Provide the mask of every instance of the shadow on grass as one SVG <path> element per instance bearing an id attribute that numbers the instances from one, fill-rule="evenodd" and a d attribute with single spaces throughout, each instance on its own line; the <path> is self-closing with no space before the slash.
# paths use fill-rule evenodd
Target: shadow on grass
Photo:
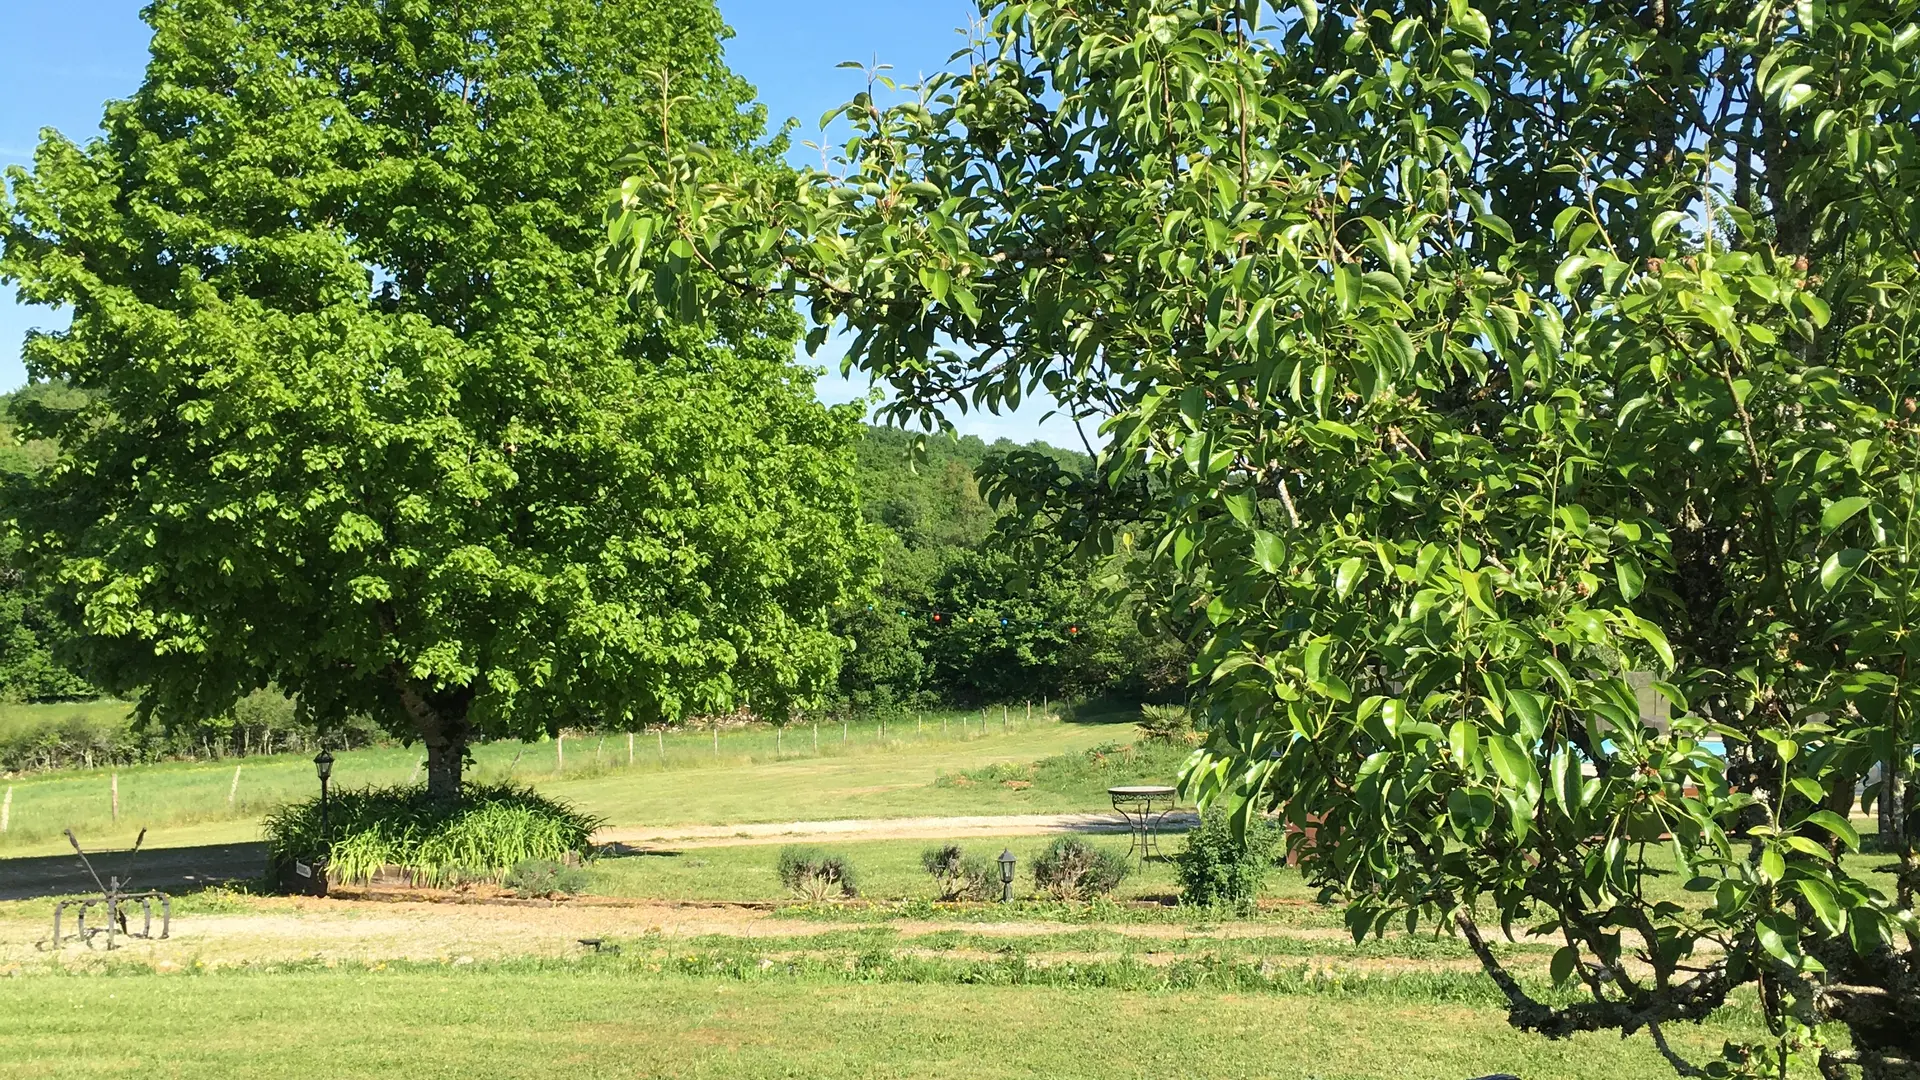
<path id="1" fill-rule="evenodd" d="M 123 886 L 139 891 L 154 890 L 180 895 L 234 882 L 261 878 L 267 863 L 267 847 L 259 842 L 142 850 L 132 857 L 124 850 L 87 853 L 102 883 L 112 876 L 120 876 Z M 96 882 L 78 856 L 66 855 L 0 859 L 0 901 L 38 899 L 97 892 Z"/>

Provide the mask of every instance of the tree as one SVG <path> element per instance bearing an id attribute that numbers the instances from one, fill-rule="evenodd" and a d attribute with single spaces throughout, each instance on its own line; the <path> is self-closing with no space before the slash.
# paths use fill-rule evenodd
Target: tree
<path id="1" fill-rule="evenodd" d="M 95 696 L 95 690 L 61 663 L 54 653 L 71 635 L 48 611 L 46 588 L 28 581 L 19 564 L 19 538 L 0 533 L 0 701 L 76 699 Z M 65 387 L 42 384 L 0 397 L 0 476 L 31 476 L 51 462 L 57 449 L 44 440 L 21 440 L 17 432 L 17 416 L 37 408 L 56 409 L 78 405 L 78 397 Z"/>
<path id="2" fill-rule="evenodd" d="M 1920 567 L 1920 365 L 1912 351 L 1920 261 L 1920 27 L 1912 3 L 1422 4 L 1381 12 L 1220 0 L 1037 0 L 981 8 L 988 29 L 961 65 L 897 108 L 855 99 L 844 170 L 783 186 L 710 180 L 697 153 L 630 181 L 619 253 L 640 288 L 684 300 L 699 289 L 676 250 L 737 280 L 765 273 L 854 334 L 850 360 L 893 386 L 895 416 L 938 422 L 943 409 L 1011 406 L 1043 387 L 1076 412 L 1104 418 L 1107 447 L 1088 480 L 1031 471 L 999 494 L 1044 512 L 1092 552 L 1111 552 L 1129 527 L 1177 585 L 1165 609 L 1201 643 L 1194 687 L 1212 722 L 1186 788 L 1246 821 L 1269 806 L 1318 829 L 1302 864 L 1365 935 L 1399 919 L 1462 934 L 1509 1000 L 1512 1023 L 1553 1037 L 1596 1028 L 1648 1032 L 1681 1073 L 1779 1075 L 1799 1055 L 1829 1075 L 1920 1076 L 1920 871 L 1912 827 Z M 1665 1028 L 1705 1017 L 1741 986 L 1755 986 L 1774 1039 L 1703 1067 L 1671 1050 Z M 1560 940 L 1552 974 L 1584 997 L 1570 1006 L 1540 1001 L 1485 944 L 1488 918 Z M 1878 762 L 1890 876 L 1850 859 L 1855 784 Z M 1672 716 L 1647 724 L 1626 676 L 1653 671 Z"/>
<path id="3" fill-rule="evenodd" d="M 30 171 L 12 170 L 0 272 L 30 302 L 71 306 L 72 329 L 28 340 L 29 372 L 88 392 L 92 403 L 57 426 L 60 460 L 8 500 L 34 577 L 50 584 L 89 675 L 159 717 L 212 717 L 271 683 L 322 720 L 369 712 L 426 744 L 430 791 L 457 798 L 468 740 L 591 723 L 640 724 L 725 708 L 749 691 L 762 709 L 807 699 L 832 683 L 840 648 L 828 614 L 862 580 L 866 556 L 850 462 L 859 410 L 821 408 L 791 354 L 797 322 L 789 307 L 757 301 L 712 306 L 696 324 L 666 324 L 624 305 L 595 269 L 619 149 L 656 153 L 697 138 L 743 175 L 778 172 L 779 141 L 762 142 L 763 115 L 720 59 L 725 28 L 707 0 L 480 0 L 454 5 L 376 0 L 160 0 L 146 11 L 155 32 L 146 80 L 132 98 L 107 107 L 104 138 L 82 147 L 49 132 Z"/>
<path id="4" fill-rule="evenodd" d="M 1036 528 L 1017 505 L 991 506 L 981 489 L 1005 485 L 998 477 L 1036 467 L 1076 478 L 1088 470 L 1092 459 L 1038 442 L 1019 447 L 1004 438 L 990 445 L 973 436 L 931 439 L 894 428 L 874 427 L 861 444 L 860 479 L 864 516 L 882 530 L 882 573 L 872 605 L 850 611 L 840 627 L 856 644 L 841 672 L 841 686 L 853 706 L 889 705 L 924 700 L 979 704 L 1055 697 L 1160 696 L 1184 680 L 1189 657 L 1179 641 L 1140 632 L 1134 603 L 1113 604 L 1094 582 L 1110 573 L 1099 563 L 1079 563 L 1051 528 Z"/>

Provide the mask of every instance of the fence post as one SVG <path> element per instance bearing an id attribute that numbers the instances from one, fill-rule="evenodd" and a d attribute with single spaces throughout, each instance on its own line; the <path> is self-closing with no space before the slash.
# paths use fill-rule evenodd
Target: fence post
<path id="1" fill-rule="evenodd" d="M 110 780 L 111 802 L 111 812 L 112 820 L 117 824 L 119 807 L 119 801 L 117 775 L 117 771 L 111 774 Z"/>
<path id="2" fill-rule="evenodd" d="M 712 732 L 712 745 L 714 757 L 718 756 L 718 723 L 716 719 Z"/>
<path id="3" fill-rule="evenodd" d="M 664 728 L 656 730 L 659 758 L 664 765 Z"/>
<path id="4" fill-rule="evenodd" d="M 1003 733 L 1007 731 L 1009 726 L 1009 715 L 1007 706 L 1003 704 L 1002 711 Z"/>
<path id="5" fill-rule="evenodd" d="M 633 766 L 635 757 L 634 750 L 634 732 L 627 732 L 627 737 L 629 756 L 629 765 Z"/>
<path id="6" fill-rule="evenodd" d="M 0 798 L 0 834 L 7 832 L 10 825 L 10 814 L 13 788 L 11 784 L 6 788 L 4 796 Z"/>
<path id="7" fill-rule="evenodd" d="M 817 720 L 813 722 L 813 748 L 816 754 L 819 749 L 819 726 Z"/>
<path id="8" fill-rule="evenodd" d="M 236 765 L 230 788 L 229 794 L 227 798 L 227 804 L 230 810 L 234 807 L 237 794 L 237 789 L 242 766 Z"/>
<path id="9" fill-rule="evenodd" d="M 556 772 L 564 772 L 564 731 L 560 731 L 556 737 Z"/>

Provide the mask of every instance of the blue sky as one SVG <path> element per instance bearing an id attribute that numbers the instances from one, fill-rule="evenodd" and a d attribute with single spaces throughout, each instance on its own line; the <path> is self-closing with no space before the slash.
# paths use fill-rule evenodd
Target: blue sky
<path id="1" fill-rule="evenodd" d="M 726 46 L 730 65 L 756 86 L 775 123 L 789 116 L 799 119 L 794 160 L 819 159 L 797 143 L 817 138 L 818 117 L 862 87 L 862 75 L 836 66 L 846 60 L 888 63 L 902 80 L 939 68 L 963 40 L 956 31 L 976 9 L 965 0 L 718 0 L 722 12 L 737 34 Z M 96 133 L 104 101 L 129 95 L 139 83 L 146 62 L 148 34 L 137 15 L 145 0 L 11 0 L 0 46 L 0 167 L 29 163 L 41 129 L 51 127 L 79 140 Z M 58 326 L 65 320 L 57 312 L 18 305 L 10 289 L 0 288 L 0 391 L 26 381 L 17 350 L 28 328 Z M 1063 446 L 1079 446 L 1070 426 L 1059 419 L 1039 424 L 1044 408 L 1029 405 L 1017 415 L 954 417 L 960 430 L 990 439 L 1003 435 L 1021 440 L 1042 437 Z M 831 371 L 818 388 L 824 400 L 847 401 L 865 393 L 864 377 L 850 383 Z"/>

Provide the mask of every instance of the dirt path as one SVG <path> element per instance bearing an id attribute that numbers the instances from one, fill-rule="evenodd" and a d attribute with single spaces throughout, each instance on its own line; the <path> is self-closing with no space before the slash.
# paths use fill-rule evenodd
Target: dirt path
<path id="1" fill-rule="evenodd" d="M 656 828 L 644 826 L 612 826 L 595 833 L 594 842 L 648 850 L 668 846 L 682 848 L 746 845 L 795 840 L 859 840 L 926 839 L 1013 836 L 1058 833 L 1126 833 L 1128 826 L 1113 813 L 1063 813 L 834 820 Z M 1190 829 L 1198 820 L 1190 811 L 1167 815 L 1161 828 L 1169 832 Z"/>

